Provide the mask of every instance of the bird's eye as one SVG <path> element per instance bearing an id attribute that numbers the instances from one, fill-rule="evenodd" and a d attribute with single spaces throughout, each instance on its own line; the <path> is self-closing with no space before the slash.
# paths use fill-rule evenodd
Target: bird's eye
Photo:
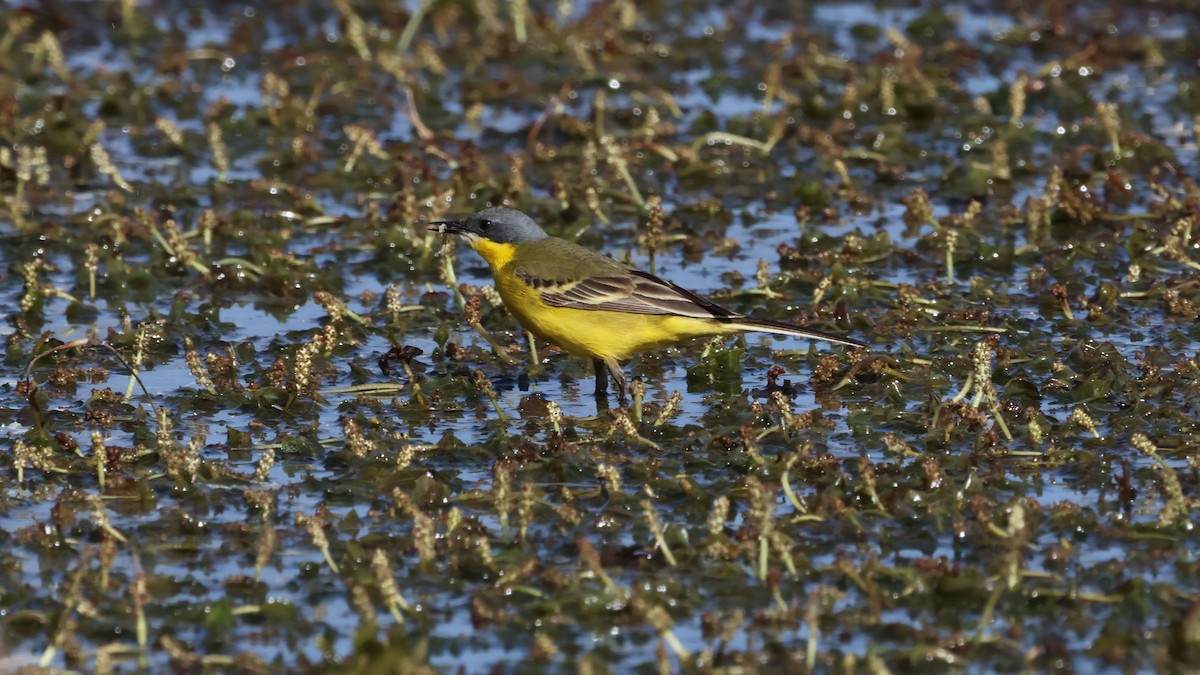
<path id="1" fill-rule="evenodd" d="M 491 227 L 493 223 L 489 219 L 485 219 L 479 222 L 479 229 L 482 231 L 487 231 Z"/>

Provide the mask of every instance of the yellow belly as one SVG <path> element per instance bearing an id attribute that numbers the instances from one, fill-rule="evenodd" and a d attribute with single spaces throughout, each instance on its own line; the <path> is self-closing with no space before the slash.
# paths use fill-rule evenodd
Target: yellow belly
<path id="1" fill-rule="evenodd" d="M 740 332 L 714 321 L 679 316 L 636 314 L 598 310 L 587 310 L 547 306 L 542 302 L 533 289 L 512 275 L 499 274 L 497 280 L 497 289 L 507 308 L 523 327 L 539 338 L 580 357 L 625 359 L 637 352 L 669 345 L 682 340 L 700 336 Z"/>

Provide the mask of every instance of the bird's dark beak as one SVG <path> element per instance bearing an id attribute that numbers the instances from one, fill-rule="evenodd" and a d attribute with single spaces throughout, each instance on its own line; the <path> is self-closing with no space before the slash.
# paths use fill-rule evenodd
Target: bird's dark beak
<path id="1" fill-rule="evenodd" d="M 430 231 L 437 232 L 443 234 L 462 234 L 466 232 L 462 224 L 462 220 L 448 220 L 444 221 L 434 221 L 430 223 Z"/>

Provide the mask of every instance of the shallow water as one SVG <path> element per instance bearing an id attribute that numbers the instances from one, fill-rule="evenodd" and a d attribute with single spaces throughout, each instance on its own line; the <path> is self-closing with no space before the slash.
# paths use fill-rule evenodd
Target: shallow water
<path id="1" fill-rule="evenodd" d="M 509 3 L 435 3 L 401 46 L 415 3 L 294 3 L 287 9 L 220 2 L 202 8 L 156 0 L 134 3 L 17 3 L 0 16 L 0 238 L 7 352 L 0 368 L 0 662 L 82 670 L 414 671 L 420 665 L 466 672 L 708 670 L 1188 670 L 1197 666 L 1196 389 L 1197 218 L 1198 22 L 1188 3 L 950 3 L 940 12 L 921 2 L 533 4 L 523 45 Z M 488 268 L 464 246 L 444 248 L 422 223 L 508 200 L 552 231 L 659 274 L 735 310 L 870 339 L 875 362 L 837 347 L 759 335 L 644 354 L 625 367 L 647 387 L 642 412 L 596 409 L 590 365 L 539 344 L 536 364 L 516 323 L 487 299 Z M 458 291 L 480 301 L 481 324 L 512 356 L 506 364 L 468 323 L 440 265 L 451 250 Z M 411 381 L 397 359 L 386 377 L 377 361 L 401 344 L 417 348 Z M 1096 104 L 1117 104 L 1119 154 Z M 653 233 L 642 198 L 661 200 L 663 230 Z M 47 353 L 55 345 L 94 336 L 122 355 L 93 344 Z M 1031 230 L 1029 203 L 1045 199 L 1045 217 Z M 374 132 L 356 155 L 351 124 Z M 1023 114 L 1009 89 L 1025 74 Z M 129 189 L 95 155 L 98 142 Z M 105 443 L 102 484 L 93 432 Z"/>

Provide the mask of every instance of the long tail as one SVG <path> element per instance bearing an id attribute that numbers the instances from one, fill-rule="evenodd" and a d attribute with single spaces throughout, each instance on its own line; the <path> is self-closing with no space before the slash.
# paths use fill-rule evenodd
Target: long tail
<path id="1" fill-rule="evenodd" d="M 870 348 L 867 343 L 850 338 L 844 337 L 821 331 L 798 327 L 787 323 L 767 320 L 752 319 L 745 317 L 740 317 L 736 319 L 722 319 L 722 322 L 732 328 L 744 331 L 763 332 L 818 340 L 861 348 Z"/>

